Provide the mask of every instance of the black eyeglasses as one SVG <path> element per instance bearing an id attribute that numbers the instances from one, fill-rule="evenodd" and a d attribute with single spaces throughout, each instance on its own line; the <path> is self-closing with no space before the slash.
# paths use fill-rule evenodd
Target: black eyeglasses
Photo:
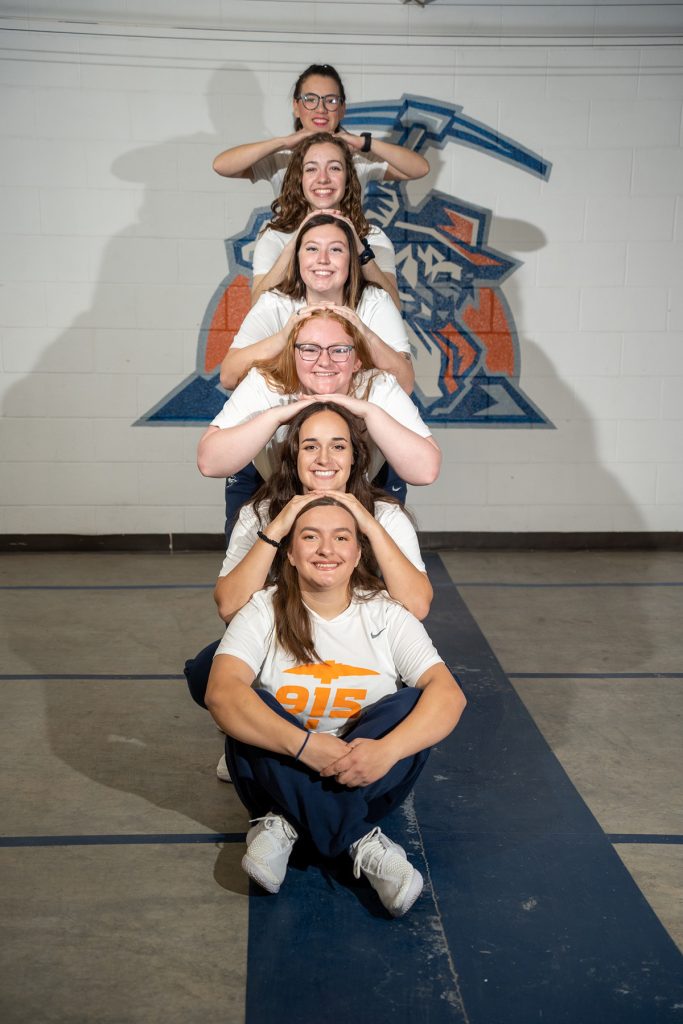
<path id="1" fill-rule="evenodd" d="M 295 348 L 299 353 L 300 357 L 307 362 L 315 362 L 320 356 L 323 351 L 327 352 L 332 362 L 339 363 L 343 363 L 347 361 L 350 355 L 354 350 L 354 345 L 337 345 L 324 347 L 317 344 L 295 343 Z"/>
<path id="2" fill-rule="evenodd" d="M 311 92 L 296 97 L 297 100 L 301 102 L 306 109 L 313 110 L 317 108 L 322 100 L 324 108 L 329 111 L 334 111 L 338 109 L 341 103 L 341 99 L 340 95 L 330 94 L 322 96 Z"/>

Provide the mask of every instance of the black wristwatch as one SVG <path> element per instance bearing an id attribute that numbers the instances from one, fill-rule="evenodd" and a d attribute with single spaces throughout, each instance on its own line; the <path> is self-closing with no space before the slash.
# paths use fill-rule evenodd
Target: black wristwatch
<path id="1" fill-rule="evenodd" d="M 359 255 L 359 261 L 361 266 L 365 266 L 369 262 L 375 259 L 375 254 L 368 242 L 367 238 L 362 239 L 363 246 L 363 250 Z"/>
<path id="2" fill-rule="evenodd" d="M 369 152 L 371 148 L 372 135 L 371 132 L 361 132 L 360 135 L 364 141 L 362 146 L 360 152 Z"/>

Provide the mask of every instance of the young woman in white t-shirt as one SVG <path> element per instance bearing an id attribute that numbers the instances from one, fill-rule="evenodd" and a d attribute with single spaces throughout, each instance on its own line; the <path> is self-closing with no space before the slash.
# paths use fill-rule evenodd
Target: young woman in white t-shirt
<path id="1" fill-rule="evenodd" d="M 244 319 L 221 365 L 220 382 L 228 391 L 233 389 L 256 360 L 273 359 L 280 354 L 302 308 L 323 304 L 334 305 L 364 334 L 375 367 L 394 374 L 405 391 L 410 395 L 414 384 L 410 345 L 404 321 L 386 291 L 368 284 L 362 274 L 360 259 L 361 246 L 351 222 L 336 211 L 332 213 L 319 213 L 307 219 L 296 234 L 288 267 L 280 285 L 263 293 Z"/>
<path id="2" fill-rule="evenodd" d="M 354 163 L 363 185 L 372 180 L 411 180 L 423 177 L 429 172 L 429 164 L 423 157 L 409 149 L 375 138 L 369 131 L 357 135 L 347 131 L 340 125 L 346 111 L 346 97 L 342 79 L 334 67 L 326 64 L 313 64 L 298 76 L 293 89 L 292 111 L 294 118 L 294 131 L 287 135 L 239 145 L 222 152 L 213 160 L 213 168 L 219 174 L 228 177 L 270 181 L 276 196 L 280 193 L 282 180 L 293 148 L 311 133 L 322 131 L 338 134 L 354 155 Z"/>
<path id="3" fill-rule="evenodd" d="M 402 848 L 382 834 L 378 823 L 408 795 L 424 765 L 430 747 L 444 739 L 458 723 L 466 699 L 418 620 L 389 598 L 363 563 L 360 527 L 348 507 L 333 498 L 321 498 L 299 511 L 288 536 L 282 572 L 276 587 L 257 593 L 229 624 L 214 660 L 206 696 L 207 707 L 226 736 L 226 755 L 237 794 L 253 817 L 242 867 L 264 890 L 276 894 L 285 878 L 288 859 L 296 840 L 303 835 L 325 856 L 351 855 L 356 876 L 365 875 L 390 915 L 397 917 L 409 910 L 422 890 L 422 878 L 408 861 Z"/>
<path id="4" fill-rule="evenodd" d="M 200 439 L 198 451 L 198 465 L 204 476 L 227 477 L 253 460 L 264 479 L 271 475 L 282 434 L 281 428 L 305 405 L 320 400 L 343 406 L 363 420 L 374 447 L 372 476 L 386 460 L 405 481 L 417 485 L 429 484 L 437 478 L 441 461 L 440 450 L 414 404 L 400 387 L 394 376 L 374 369 L 365 339 L 355 325 L 333 308 L 303 310 L 280 355 L 272 362 L 259 364 L 250 370 Z"/>

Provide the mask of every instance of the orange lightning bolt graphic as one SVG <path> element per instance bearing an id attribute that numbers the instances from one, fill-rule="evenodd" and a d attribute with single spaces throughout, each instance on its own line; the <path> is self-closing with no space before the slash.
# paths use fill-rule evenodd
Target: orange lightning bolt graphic
<path id="1" fill-rule="evenodd" d="M 313 676 L 318 679 L 324 684 L 330 685 L 333 680 L 346 676 L 379 675 L 376 671 L 344 664 L 333 661 L 305 664 L 284 671 L 289 674 L 297 674 Z"/>

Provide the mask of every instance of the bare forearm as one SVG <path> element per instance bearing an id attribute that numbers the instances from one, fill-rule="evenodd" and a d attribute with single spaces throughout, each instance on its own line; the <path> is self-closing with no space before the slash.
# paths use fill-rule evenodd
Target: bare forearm
<path id="1" fill-rule="evenodd" d="M 393 763 L 434 745 L 450 734 L 457 724 L 466 705 L 464 694 L 449 671 L 443 663 L 439 663 L 427 671 L 428 682 L 424 685 L 421 696 L 411 713 L 385 737 L 380 741 L 391 752 Z"/>
<path id="2" fill-rule="evenodd" d="M 415 617 L 421 620 L 427 616 L 433 595 L 432 587 L 426 574 L 420 570 L 407 558 L 382 526 L 378 522 L 376 527 L 367 533 L 387 590 L 391 597 L 403 604 Z"/>
<path id="3" fill-rule="evenodd" d="M 407 353 L 397 351 L 378 337 L 375 334 L 370 344 L 371 353 L 374 366 L 380 369 L 393 374 L 401 387 L 407 394 L 411 394 L 415 379 L 412 361 Z"/>
<path id="4" fill-rule="evenodd" d="M 265 291 L 275 288 L 281 283 L 287 271 L 293 250 L 293 246 L 287 243 L 279 254 L 277 259 L 271 268 L 264 275 L 255 275 L 252 281 L 252 289 L 251 296 L 252 306 Z"/>
<path id="5" fill-rule="evenodd" d="M 283 140 L 278 137 L 260 142 L 243 144 L 230 148 L 216 156 L 212 165 L 215 172 L 225 177 L 251 177 L 251 167 L 260 160 L 274 153 L 283 146 Z"/>
<path id="6" fill-rule="evenodd" d="M 281 754 L 295 756 L 301 746 L 303 731 L 274 713 L 252 689 L 239 683 L 227 686 L 221 684 L 221 668 L 215 663 L 221 659 L 219 655 L 212 668 L 205 698 L 207 708 L 220 728 L 228 735 L 239 741 Z"/>
<path id="7" fill-rule="evenodd" d="M 255 592 L 264 587 L 276 553 L 276 548 L 259 539 L 245 556 L 227 575 L 218 578 L 214 592 L 214 597 L 220 617 L 227 623 L 248 602 Z"/>
<path id="8" fill-rule="evenodd" d="M 396 281 L 396 275 L 388 273 L 384 271 L 377 265 L 376 260 L 371 260 L 362 267 L 362 273 L 364 278 L 369 284 L 378 286 L 385 290 L 392 300 L 399 311 L 401 310 L 400 298 Z"/>
<path id="9" fill-rule="evenodd" d="M 229 349 L 221 364 L 220 379 L 222 386 L 228 390 L 234 389 L 244 375 L 257 361 L 274 358 L 279 354 L 283 346 L 281 331 L 260 341 L 237 349 Z"/>
<path id="10" fill-rule="evenodd" d="M 370 402 L 366 420 L 366 426 L 373 441 L 380 449 L 389 463 L 406 482 L 413 485 L 424 485 L 432 483 L 437 479 L 441 462 L 441 452 L 431 437 L 423 437 L 401 424 L 378 406 Z"/>
<path id="11" fill-rule="evenodd" d="M 389 165 L 386 177 L 395 180 L 413 180 L 421 178 L 429 173 L 430 166 L 426 159 L 419 154 L 405 147 L 384 141 L 373 137 L 371 145 L 371 152 Z"/>
<path id="12" fill-rule="evenodd" d="M 228 477 L 248 465 L 265 446 L 277 430 L 279 423 L 274 409 L 268 409 L 247 422 L 231 427 L 209 429 L 199 442 L 197 464 L 202 475 L 209 477 Z"/>

